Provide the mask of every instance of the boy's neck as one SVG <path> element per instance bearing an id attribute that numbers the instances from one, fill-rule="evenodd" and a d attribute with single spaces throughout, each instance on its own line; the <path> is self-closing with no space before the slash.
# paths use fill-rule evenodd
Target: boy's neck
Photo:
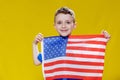
<path id="1" fill-rule="evenodd" d="M 60 37 L 65 38 L 67 38 L 71 35 L 65 36 L 64 36 L 60 35 Z"/>

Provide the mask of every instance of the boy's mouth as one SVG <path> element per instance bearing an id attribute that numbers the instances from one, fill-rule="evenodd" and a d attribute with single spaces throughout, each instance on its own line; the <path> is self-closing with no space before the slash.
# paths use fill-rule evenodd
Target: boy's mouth
<path id="1" fill-rule="evenodd" d="M 59 30 L 62 32 L 67 32 L 69 30 Z"/>

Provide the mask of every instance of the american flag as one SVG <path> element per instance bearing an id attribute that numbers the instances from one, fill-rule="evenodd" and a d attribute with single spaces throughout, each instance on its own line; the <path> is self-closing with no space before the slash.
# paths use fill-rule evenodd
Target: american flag
<path id="1" fill-rule="evenodd" d="M 104 67 L 104 61 L 105 51 L 107 40 L 104 36 L 105 35 L 100 34 L 98 35 L 72 35 L 68 37 L 57 36 L 44 38 L 43 43 L 43 69 L 45 80 L 61 80 L 64 78 L 66 78 L 66 80 L 102 80 L 103 71 Z"/>

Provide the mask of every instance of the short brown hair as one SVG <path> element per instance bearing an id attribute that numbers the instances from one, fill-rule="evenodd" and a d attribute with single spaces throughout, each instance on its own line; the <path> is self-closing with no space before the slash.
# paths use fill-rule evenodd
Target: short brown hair
<path id="1" fill-rule="evenodd" d="M 67 7 L 62 7 L 58 9 L 55 14 L 54 18 L 54 22 L 55 22 L 55 18 L 58 14 L 62 13 L 65 14 L 69 14 L 73 17 L 73 21 L 75 24 L 75 16 L 74 11 Z"/>

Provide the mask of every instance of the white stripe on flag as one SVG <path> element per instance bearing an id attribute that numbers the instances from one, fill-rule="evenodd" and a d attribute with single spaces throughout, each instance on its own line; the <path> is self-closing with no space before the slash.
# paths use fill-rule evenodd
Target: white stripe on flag
<path id="1" fill-rule="evenodd" d="M 103 70 L 103 66 L 95 66 L 83 65 L 70 64 L 55 64 L 57 65 L 49 66 L 47 67 L 46 65 L 44 69 L 46 70 L 50 70 L 58 68 L 66 67 L 69 68 L 73 68 L 84 69 L 88 69 L 99 70 Z"/>
<path id="2" fill-rule="evenodd" d="M 51 77 L 57 75 L 64 75 L 62 74 L 67 75 L 71 75 L 80 76 L 84 76 L 97 77 L 102 77 L 102 73 L 89 73 L 81 72 L 77 72 L 65 71 L 60 71 L 58 72 L 50 73 L 46 74 L 46 77 Z"/>
<path id="3" fill-rule="evenodd" d="M 62 60 L 69 60 L 76 61 L 89 62 L 95 62 L 104 63 L 104 59 L 100 59 L 88 58 L 79 58 L 67 57 L 57 57 L 57 58 L 46 60 L 45 59 L 45 63 L 48 63 Z"/>
<path id="4" fill-rule="evenodd" d="M 67 48 L 66 53 L 78 54 L 82 54 L 95 55 L 104 56 L 105 54 L 105 52 L 92 51 L 80 50 L 72 50 L 68 49 Z"/>
<path id="5" fill-rule="evenodd" d="M 74 44 L 76 43 L 72 44 L 68 43 L 70 44 L 67 44 L 67 46 L 78 47 L 85 47 L 94 48 L 98 48 L 105 49 L 107 47 L 105 45 L 93 44 L 82 43 L 78 43 Z"/>
<path id="6" fill-rule="evenodd" d="M 68 39 L 68 41 L 76 42 L 85 41 L 100 41 L 107 42 L 107 39 L 103 38 L 89 38 L 87 39 Z"/>

